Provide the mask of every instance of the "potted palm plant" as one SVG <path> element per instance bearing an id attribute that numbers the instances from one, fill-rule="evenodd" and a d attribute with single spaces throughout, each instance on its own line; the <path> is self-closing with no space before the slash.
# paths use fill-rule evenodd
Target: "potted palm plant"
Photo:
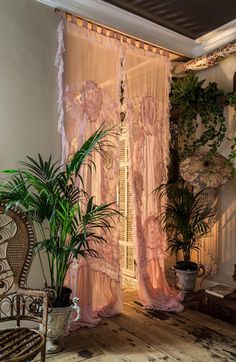
<path id="1" fill-rule="evenodd" d="M 55 292 L 56 297 L 52 302 L 52 311 L 49 315 L 47 352 L 57 352 L 61 347 L 59 339 L 63 334 L 71 312 L 70 290 L 64 286 L 65 276 L 72 262 L 79 257 L 100 257 L 99 253 L 91 247 L 91 242 L 96 243 L 106 242 L 106 231 L 111 231 L 113 218 L 118 213 L 112 203 L 95 204 L 94 198 L 86 193 L 83 186 L 82 167 L 93 167 L 92 152 L 98 152 L 102 156 L 108 152 L 103 149 L 109 145 L 105 137 L 111 131 L 100 128 L 89 138 L 73 156 L 69 162 L 62 168 L 59 162 L 52 162 L 51 157 L 45 162 L 39 154 L 37 160 L 27 156 L 27 162 L 20 162 L 22 168 L 1 171 L 8 175 L 7 179 L 0 182 L 0 202 L 4 203 L 6 208 L 20 206 L 41 232 L 41 237 L 35 245 L 35 251 L 39 256 L 45 288 L 52 288 Z M 43 250 L 46 254 L 47 266 L 42 262 L 41 254 Z M 50 276 L 48 281 L 46 275 L 48 269 Z"/>
<path id="2" fill-rule="evenodd" d="M 168 250 L 170 250 L 171 254 L 175 254 L 177 261 L 174 267 L 177 279 L 177 286 L 183 293 L 185 300 L 190 300 L 195 286 L 196 277 L 204 274 L 204 268 L 191 260 L 191 254 L 193 250 L 199 250 L 199 239 L 208 233 L 215 219 L 215 212 L 212 206 L 209 205 L 204 202 L 202 196 L 202 191 L 198 192 L 194 192 L 193 188 L 189 188 L 184 182 L 177 182 L 175 183 L 171 183 L 163 184 L 153 191 L 158 194 L 160 198 L 166 198 L 167 200 L 163 207 L 163 211 L 161 217 L 163 227 L 167 234 Z M 181 260 L 178 260 L 179 254 L 181 254 Z M 200 273 L 200 269 L 202 269 L 201 275 Z"/>

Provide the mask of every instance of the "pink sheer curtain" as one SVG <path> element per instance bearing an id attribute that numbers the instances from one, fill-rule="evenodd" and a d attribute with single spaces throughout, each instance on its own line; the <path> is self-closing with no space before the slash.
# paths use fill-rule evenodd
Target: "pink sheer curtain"
<path id="1" fill-rule="evenodd" d="M 161 207 L 160 201 L 154 198 L 152 191 L 162 183 L 167 182 L 167 171 L 169 148 L 169 98 L 170 62 L 166 56 L 139 49 L 132 46 L 124 45 L 125 51 L 125 72 L 126 76 L 125 89 L 125 97 L 127 110 L 126 115 L 126 121 L 128 125 L 129 135 L 130 159 L 132 194 L 132 198 L 134 209 L 134 228 L 133 233 L 135 242 L 138 285 L 140 300 L 145 307 L 168 311 L 180 311 L 184 308 L 180 303 L 182 296 L 175 291 L 170 289 L 166 280 L 164 268 L 164 261 L 166 253 L 166 235 L 162 228 L 160 217 Z"/>
<path id="2" fill-rule="evenodd" d="M 68 22 L 61 22 L 58 29 L 58 37 L 59 43 L 56 64 L 58 68 L 58 86 L 59 90 L 58 109 L 60 114 L 59 129 L 62 135 L 63 159 L 78 149 L 84 140 L 90 136 L 104 121 L 108 127 L 120 124 L 120 93 L 121 81 L 125 79 L 124 85 L 125 91 L 126 119 L 129 131 L 131 178 L 134 213 L 134 228 L 133 232 L 136 249 L 137 275 L 140 299 L 144 307 L 170 311 L 181 311 L 182 307 L 179 301 L 182 297 L 169 288 L 165 277 L 164 264 L 166 245 L 166 237 L 158 217 L 161 206 L 151 194 L 154 188 L 167 180 L 168 151 L 169 137 L 168 113 L 170 70 L 170 63 L 166 56 L 142 50 Z M 111 316 L 122 311 L 120 266 L 119 259 L 119 226 L 111 236 L 107 236 L 109 243 L 99 246 L 99 252 L 103 255 L 103 259 L 91 259 L 87 262 L 81 259 L 73 263 L 67 275 L 67 284 L 73 289 L 73 296 L 79 296 L 82 314 L 81 319 L 74 327 L 80 325 L 93 326 L 97 324 L 102 316 Z M 119 165 L 119 146 L 117 138 L 109 158 L 104 162 L 99 155 L 94 155 L 97 171 L 90 173 L 85 169 L 84 174 L 87 192 L 96 196 L 96 203 L 116 201 L 118 185 Z M 63 64 L 63 53 L 65 49 L 65 64 Z M 64 31 L 65 48 L 62 40 Z"/>
<path id="3" fill-rule="evenodd" d="M 67 156 L 76 151 L 87 138 L 91 135 L 103 124 L 105 128 L 119 125 L 120 111 L 119 107 L 120 79 L 119 75 L 121 51 L 116 41 L 66 21 L 64 32 L 65 50 L 66 48 L 63 97 L 64 105 L 64 122 L 60 125 L 63 141 L 63 157 Z M 119 227 L 110 235 L 106 234 L 107 243 L 99 245 L 92 245 L 92 247 L 99 251 L 103 258 L 91 258 L 86 261 L 82 258 L 74 262 L 67 275 L 67 285 L 73 290 L 73 296 L 80 297 L 81 320 L 71 327 L 75 328 L 79 325 L 93 326 L 97 324 L 102 316 L 111 316 L 122 311 L 120 283 L 119 247 Z M 119 167 L 119 149 L 118 138 L 112 137 L 114 147 L 108 150 L 109 155 L 104 161 L 99 154 L 93 154 L 93 160 L 96 165 L 96 170 L 85 167 L 83 176 L 88 194 L 95 197 L 96 204 L 107 202 L 117 202 L 117 187 Z M 61 33 L 63 29 L 63 22 L 59 27 L 59 41 L 62 41 Z M 59 53 L 57 59 L 58 66 L 62 65 Z M 63 52 L 62 43 L 59 47 Z M 62 83 L 59 78 L 59 85 Z"/>

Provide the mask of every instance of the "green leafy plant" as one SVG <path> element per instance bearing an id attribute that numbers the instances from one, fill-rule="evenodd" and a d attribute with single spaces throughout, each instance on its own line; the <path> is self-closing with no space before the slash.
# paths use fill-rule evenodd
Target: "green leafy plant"
<path id="1" fill-rule="evenodd" d="M 179 155 L 181 160 L 191 155 L 202 146 L 207 146 L 210 154 L 216 153 L 222 143 L 226 138 L 226 122 L 224 114 L 224 107 L 228 104 L 236 108 L 236 92 L 226 93 L 222 90 L 218 88 L 216 83 L 209 83 L 205 88 L 204 86 L 205 80 L 199 81 L 197 76 L 193 73 L 189 73 L 186 77 L 180 78 L 172 84 L 171 96 L 170 98 L 172 106 L 178 107 L 179 111 L 178 125 L 179 133 Z M 234 158 L 233 149 L 228 159 Z M 196 133 L 199 128 L 198 135 L 196 137 Z M 232 144 L 236 143 L 232 139 Z"/>
<path id="2" fill-rule="evenodd" d="M 232 92 L 230 92 L 226 94 L 226 104 L 228 104 L 236 109 L 236 91 Z"/>
<path id="3" fill-rule="evenodd" d="M 154 190 L 154 193 L 160 198 L 167 198 L 167 202 L 163 207 L 163 211 L 161 217 L 163 228 L 167 234 L 168 246 L 167 250 L 170 250 L 171 254 L 175 254 L 177 258 L 180 251 L 184 260 L 178 263 L 178 267 L 185 269 L 197 268 L 197 265 L 191 261 L 191 251 L 199 249 L 198 240 L 209 232 L 212 224 L 215 220 L 216 214 L 212 206 L 203 203 L 202 191 L 195 193 L 187 185 L 182 182 L 172 183 L 163 184 Z"/>
<path id="4" fill-rule="evenodd" d="M 28 162 L 20 162 L 22 168 L 2 171 L 10 177 L 0 183 L 0 201 L 5 204 L 6 208 L 18 206 L 22 207 L 28 216 L 38 227 L 43 237 L 35 244 L 35 249 L 39 256 L 43 273 L 45 287 L 51 287 L 56 291 L 58 304 L 60 304 L 65 276 L 72 261 L 80 256 L 85 258 L 90 257 L 100 257 L 99 253 L 91 246 L 91 242 L 96 243 L 106 242 L 106 233 L 111 231 L 113 224 L 113 219 L 118 213 L 112 203 L 96 204 L 93 197 L 88 195 L 84 190 L 82 171 L 82 166 L 91 168 L 95 166 L 92 159 L 92 152 L 97 152 L 103 157 L 106 148 L 112 145 L 105 138 L 110 131 L 100 128 L 84 143 L 62 170 L 58 162 L 53 163 L 51 157 L 45 162 L 39 154 L 38 161 L 28 156 Z M 48 264 L 50 272 L 50 284 L 46 279 L 45 268 L 41 259 L 41 250 L 46 251 Z"/>

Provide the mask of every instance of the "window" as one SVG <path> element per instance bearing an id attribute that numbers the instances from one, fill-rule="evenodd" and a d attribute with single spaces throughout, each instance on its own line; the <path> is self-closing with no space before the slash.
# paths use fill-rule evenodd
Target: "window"
<path id="1" fill-rule="evenodd" d="M 119 211 L 122 213 L 123 217 L 120 217 L 120 262 L 122 274 L 126 275 L 135 278 L 134 248 L 134 243 L 132 231 L 133 227 L 133 214 L 132 209 L 131 190 L 129 178 L 129 153 L 127 134 L 127 128 L 124 121 L 121 128 L 120 141 L 120 161 L 119 184 L 118 196 L 119 204 Z"/>

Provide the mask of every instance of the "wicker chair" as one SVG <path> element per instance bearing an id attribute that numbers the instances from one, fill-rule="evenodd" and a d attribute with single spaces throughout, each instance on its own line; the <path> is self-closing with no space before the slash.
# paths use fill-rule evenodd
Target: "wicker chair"
<path id="1" fill-rule="evenodd" d="M 42 291 L 31 290 L 26 287 L 26 283 L 33 256 L 33 249 L 35 237 L 32 225 L 21 210 L 10 209 L 5 213 L 4 206 L 0 205 L 0 323 L 16 320 L 16 327 L 4 329 L 4 323 L 0 328 L 0 361 L 31 361 L 41 351 L 41 361 L 45 361 L 45 351 L 47 324 L 48 302 L 48 296 L 46 292 Z M 41 325 L 40 330 L 21 327 L 21 320 L 38 322 Z"/>

